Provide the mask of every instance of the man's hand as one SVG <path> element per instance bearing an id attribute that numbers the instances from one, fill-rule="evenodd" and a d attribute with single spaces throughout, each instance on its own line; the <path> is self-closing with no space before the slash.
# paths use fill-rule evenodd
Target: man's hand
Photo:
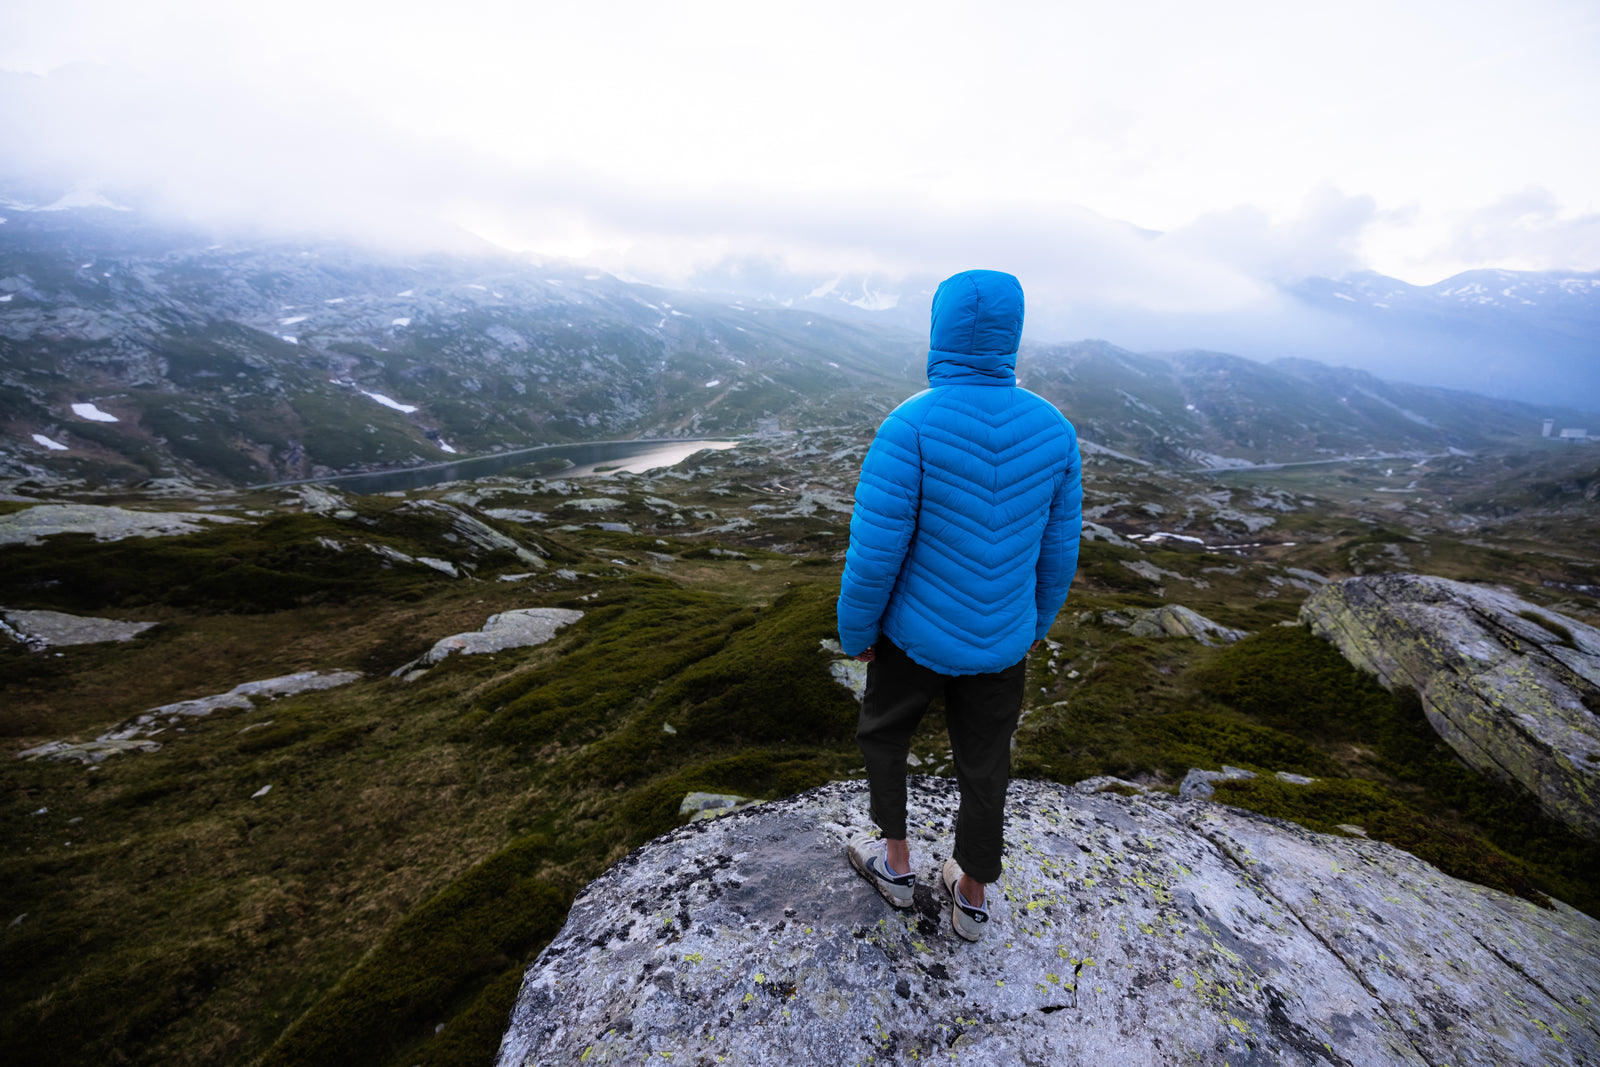
<path id="1" fill-rule="evenodd" d="M 862 662 L 871 662 L 875 660 L 875 646 L 868 646 L 864 651 L 854 657 L 855 660 Z"/>

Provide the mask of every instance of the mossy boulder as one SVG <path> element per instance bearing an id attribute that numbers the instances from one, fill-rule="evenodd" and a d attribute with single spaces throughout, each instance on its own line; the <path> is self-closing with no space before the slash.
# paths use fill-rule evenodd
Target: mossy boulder
<path id="1" fill-rule="evenodd" d="M 1594 841 L 1600 837 L 1600 630 L 1498 590 L 1424 575 L 1388 574 L 1353 578 L 1327 586 L 1305 601 L 1300 620 L 1334 644 L 1352 664 L 1375 675 L 1387 689 L 1415 689 L 1430 724 L 1465 762 L 1486 774 L 1519 783 L 1537 798 L 1543 810 Z"/>
<path id="2" fill-rule="evenodd" d="M 1600 995 L 1600 922 L 1558 903 L 1549 909 L 1451 877 L 1379 841 L 1331 836 L 1225 806 L 1162 796 L 1089 795 L 1052 783 L 1014 781 L 1009 792 L 1005 871 L 989 893 L 992 918 L 987 938 L 972 945 L 954 935 L 936 872 L 951 848 L 957 788 L 949 778 L 911 780 L 912 863 L 920 881 L 912 910 L 895 912 L 844 861 L 845 842 L 869 826 L 865 785 L 845 782 L 674 831 L 629 855 L 577 896 L 562 931 L 528 970 L 499 1053 L 498 1065 L 661 1062 L 766 1064 L 815 1063 L 1290 1063 L 1295 1064 L 1588 1063 L 1600 1056 L 1600 1026 L 1592 1007 Z"/>

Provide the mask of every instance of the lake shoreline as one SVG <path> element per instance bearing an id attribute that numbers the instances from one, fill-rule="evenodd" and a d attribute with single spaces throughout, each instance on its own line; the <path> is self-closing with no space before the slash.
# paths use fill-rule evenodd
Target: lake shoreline
<path id="1" fill-rule="evenodd" d="M 409 467 L 288 480 L 249 486 L 246 490 L 253 491 L 317 484 L 330 485 L 366 481 L 417 481 L 411 488 L 443 482 L 490 476 L 509 468 L 533 461 L 542 455 L 558 456 L 563 452 L 587 452 L 616 450 L 616 455 L 588 456 L 574 467 L 616 463 L 617 467 L 626 466 L 628 458 L 665 446 L 696 444 L 711 446 L 733 447 L 738 438 L 716 437 L 712 438 L 676 438 L 630 439 L 561 443 L 472 456 Z M 450 477 L 427 478 L 428 474 L 469 466 L 489 468 L 475 474 L 465 473 Z M 593 471 L 576 476 L 564 471 L 549 477 L 590 477 L 604 472 Z"/>

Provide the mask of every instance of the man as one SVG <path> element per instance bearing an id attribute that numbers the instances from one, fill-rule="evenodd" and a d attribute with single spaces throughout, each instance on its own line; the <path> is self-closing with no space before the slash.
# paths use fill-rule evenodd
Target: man
<path id="1" fill-rule="evenodd" d="M 1052 404 L 1016 385 L 1014 369 L 1023 320 L 1023 294 L 1017 278 L 999 271 L 969 271 L 945 280 L 933 297 L 928 389 L 903 403 L 884 420 L 862 465 L 838 607 L 842 650 L 870 664 L 857 733 L 869 778 L 871 814 L 882 838 L 860 837 L 848 846 L 849 860 L 894 907 L 911 907 L 915 885 L 906 832 L 906 758 L 912 734 L 933 698 L 943 693 L 960 794 L 954 852 L 940 878 L 952 897 L 951 926 L 965 940 L 979 940 L 988 921 L 984 886 L 1000 877 L 1005 793 L 1009 777 L 1010 740 L 1020 716 L 1027 651 L 1040 645 L 1064 601 L 1076 567 L 1081 526 L 1081 468 L 1075 430 Z"/>

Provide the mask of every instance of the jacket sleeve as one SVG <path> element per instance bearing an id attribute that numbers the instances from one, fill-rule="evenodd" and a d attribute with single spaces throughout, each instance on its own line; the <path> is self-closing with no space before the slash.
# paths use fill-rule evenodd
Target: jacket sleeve
<path id="1" fill-rule="evenodd" d="M 874 643 L 879 636 L 881 622 L 916 528 L 921 492 L 921 447 L 915 428 L 892 414 L 880 427 L 864 461 L 855 496 L 849 544 L 837 610 L 840 641 L 844 654 L 855 656 Z"/>
<path id="2" fill-rule="evenodd" d="M 1081 461 L 1077 444 L 1074 436 L 1066 471 L 1053 497 L 1036 570 L 1035 596 L 1037 613 L 1034 640 L 1045 638 L 1064 603 L 1077 567 L 1082 521 Z"/>

